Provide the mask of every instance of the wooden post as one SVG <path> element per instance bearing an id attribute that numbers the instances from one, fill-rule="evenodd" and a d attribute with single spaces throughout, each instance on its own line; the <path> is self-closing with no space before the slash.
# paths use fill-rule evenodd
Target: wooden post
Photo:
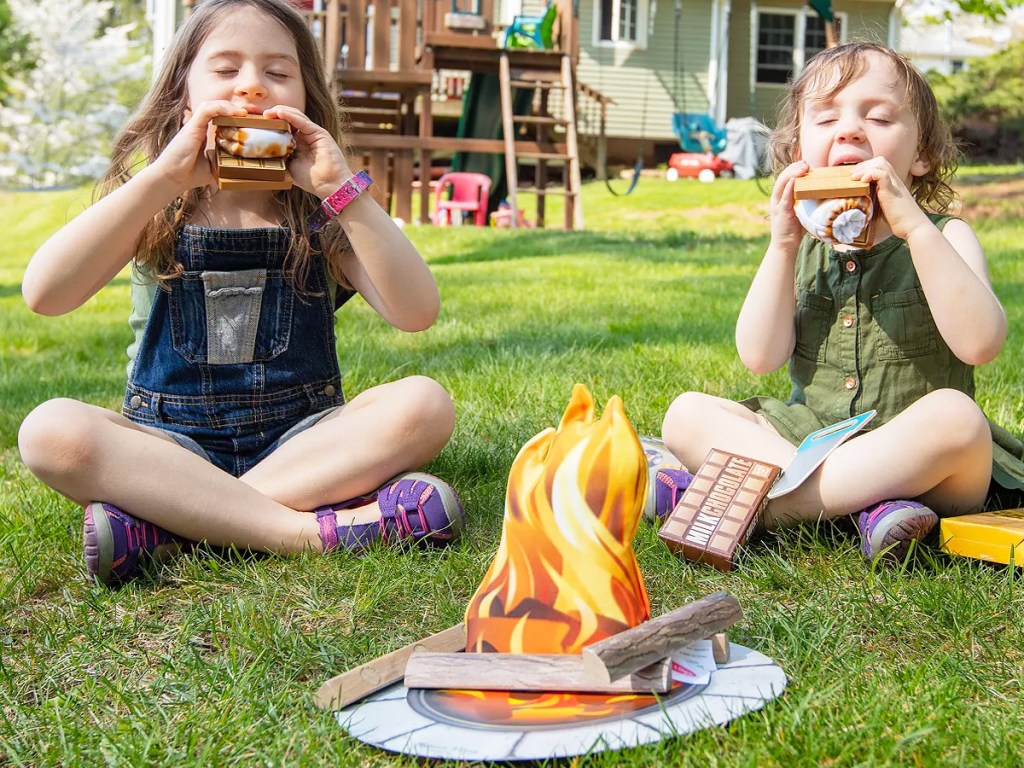
<path id="1" fill-rule="evenodd" d="M 733 624 L 743 616 L 737 598 L 720 591 L 586 647 L 582 651 L 583 668 L 589 677 L 602 682 L 609 682 L 643 668 L 696 640 L 708 638 Z"/>
<path id="2" fill-rule="evenodd" d="M 371 68 L 375 70 L 390 70 L 390 33 L 391 25 L 390 0 L 374 0 L 373 5 L 374 10 L 372 30 L 373 47 Z"/>
<path id="3" fill-rule="evenodd" d="M 506 149 L 505 156 L 507 191 L 507 197 L 512 218 L 509 225 L 513 228 L 518 228 L 518 203 L 517 196 L 518 178 L 517 159 L 515 149 L 515 131 L 512 117 L 513 109 L 511 90 L 511 81 L 512 77 L 508 53 L 502 53 L 499 62 L 499 73 L 502 123 L 504 139 Z"/>
<path id="4" fill-rule="evenodd" d="M 326 25 L 324 62 L 329 86 L 333 86 L 341 47 L 341 27 L 340 0 L 326 0 Z"/>

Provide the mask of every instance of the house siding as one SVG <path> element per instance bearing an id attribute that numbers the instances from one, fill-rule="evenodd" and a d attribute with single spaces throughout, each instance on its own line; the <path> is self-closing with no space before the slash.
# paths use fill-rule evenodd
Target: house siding
<path id="1" fill-rule="evenodd" d="M 758 85 L 751 94 L 752 63 L 755 56 L 752 41 L 752 0 L 733 0 L 729 25 L 730 35 L 727 113 L 728 118 L 752 116 L 769 126 L 773 126 L 786 89 L 785 85 Z M 836 0 L 833 6 L 835 12 L 844 16 L 846 26 L 844 41 L 868 41 L 884 44 L 888 41 L 890 12 L 893 6 L 893 2 L 844 2 Z M 806 3 L 789 0 L 767 0 L 756 5 L 762 10 L 773 9 L 800 10 Z"/>
<path id="2" fill-rule="evenodd" d="M 658 2 L 653 25 L 648 19 L 648 38 L 645 48 L 625 48 L 596 45 L 594 28 L 596 8 L 594 0 L 581 0 L 579 7 L 580 51 L 577 73 L 578 80 L 616 102 L 608 105 L 606 133 L 610 137 L 631 137 L 649 140 L 675 140 L 671 126 L 672 114 L 676 112 L 707 112 L 709 108 L 708 73 L 712 3 L 708 0 L 684 0 L 679 33 L 680 52 L 679 71 L 675 67 L 675 10 L 673 2 Z M 580 133 L 596 133 L 597 127 L 589 124 L 594 118 L 582 108 Z"/>

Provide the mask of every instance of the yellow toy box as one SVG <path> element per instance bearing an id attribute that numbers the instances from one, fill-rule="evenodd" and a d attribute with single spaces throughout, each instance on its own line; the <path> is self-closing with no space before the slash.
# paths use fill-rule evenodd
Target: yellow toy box
<path id="1" fill-rule="evenodd" d="M 941 520 L 940 527 L 941 550 L 952 554 L 1005 564 L 1024 565 L 1024 508 L 952 517 Z"/>

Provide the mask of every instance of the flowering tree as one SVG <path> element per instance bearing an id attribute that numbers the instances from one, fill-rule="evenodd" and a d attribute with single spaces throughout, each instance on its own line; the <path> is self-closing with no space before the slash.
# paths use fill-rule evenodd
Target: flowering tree
<path id="1" fill-rule="evenodd" d="M 39 187 L 80 183 L 98 177 L 107 166 L 111 137 L 127 116 L 128 108 L 121 102 L 128 85 L 145 77 L 149 62 L 130 35 L 134 25 L 105 26 L 113 4 L 108 0 L 8 0 L 16 27 L 30 38 L 28 57 L 36 63 L 32 70 L 10 78 L 8 103 L 0 107 L 0 184 Z"/>

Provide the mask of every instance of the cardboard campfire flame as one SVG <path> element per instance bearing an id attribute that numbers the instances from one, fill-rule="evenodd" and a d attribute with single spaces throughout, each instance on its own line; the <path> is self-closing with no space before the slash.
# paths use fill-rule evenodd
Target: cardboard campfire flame
<path id="1" fill-rule="evenodd" d="M 647 460 L 637 435 L 626 416 L 621 398 L 614 396 L 608 402 L 600 419 L 595 420 L 594 400 L 586 387 L 577 383 L 558 428 L 544 430 L 525 445 L 514 460 L 508 481 L 503 531 L 497 554 L 466 611 L 467 652 L 578 654 L 586 646 L 648 620 L 650 603 L 632 546 L 647 494 Z"/>

